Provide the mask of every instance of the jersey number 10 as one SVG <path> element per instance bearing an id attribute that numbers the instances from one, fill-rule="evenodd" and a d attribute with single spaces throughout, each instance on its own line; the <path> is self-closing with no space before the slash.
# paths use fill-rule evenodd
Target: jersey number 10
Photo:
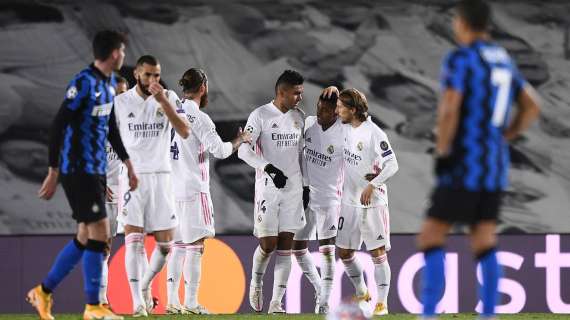
<path id="1" fill-rule="evenodd" d="M 491 80 L 492 84 L 498 88 L 497 93 L 495 100 L 492 118 L 492 124 L 497 127 L 502 127 L 504 123 L 506 114 L 508 109 L 509 97 L 511 87 L 512 79 L 512 74 L 510 70 L 505 68 L 493 68 L 491 74 Z"/>

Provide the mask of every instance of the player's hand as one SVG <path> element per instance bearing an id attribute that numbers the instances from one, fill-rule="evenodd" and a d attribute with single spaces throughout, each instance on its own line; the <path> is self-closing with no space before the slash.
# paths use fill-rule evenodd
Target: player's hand
<path id="1" fill-rule="evenodd" d="M 303 187 L 303 206 L 304 210 L 306 210 L 309 204 L 310 198 L 310 189 L 308 186 L 304 186 L 306 187 Z"/>
<path id="2" fill-rule="evenodd" d="M 150 84 L 148 89 L 158 103 L 162 104 L 168 102 L 168 98 L 167 98 L 163 87 L 157 82 L 153 82 L 155 83 Z"/>
<path id="3" fill-rule="evenodd" d="M 112 202 L 114 197 L 114 193 L 112 192 L 111 188 L 107 186 L 106 189 L 106 198 L 108 202 Z"/>
<path id="4" fill-rule="evenodd" d="M 237 138 L 239 138 L 242 144 L 243 143 L 251 143 L 252 139 L 251 135 L 249 132 L 245 131 L 243 131 L 241 127 L 239 127 L 238 132 Z"/>
<path id="5" fill-rule="evenodd" d="M 379 175 L 376 173 L 369 173 L 365 175 L 365 179 L 370 182 L 371 181 Z"/>
<path id="6" fill-rule="evenodd" d="M 372 196 L 373 195 L 374 187 L 372 184 L 368 184 L 364 190 L 363 191 L 361 195 L 360 201 L 362 205 L 366 206 L 370 205 Z"/>
<path id="7" fill-rule="evenodd" d="M 440 157 L 436 157 L 435 161 L 434 170 L 435 174 L 438 176 L 443 174 L 449 172 L 452 167 L 453 163 L 453 159 L 449 156 L 444 156 L 446 157 L 438 156 Z"/>
<path id="8" fill-rule="evenodd" d="M 130 159 L 128 159 L 123 162 L 126 166 L 127 170 L 127 174 L 129 181 L 130 192 L 131 191 L 135 191 L 138 186 L 138 177 L 137 177 L 131 162 Z"/>
<path id="9" fill-rule="evenodd" d="M 267 164 L 264 170 L 270 176 L 273 181 L 274 185 L 279 189 L 284 188 L 286 184 L 288 177 L 286 177 L 282 171 L 271 164 Z"/>
<path id="10" fill-rule="evenodd" d="M 42 184 L 41 188 L 38 192 L 38 197 L 45 200 L 50 200 L 56 192 L 57 188 L 59 172 L 58 170 L 50 167 L 48 170 L 48 173 Z"/>
<path id="11" fill-rule="evenodd" d="M 321 96 L 322 97 L 327 98 L 327 99 L 332 97 L 334 93 L 338 98 L 339 94 L 339 91 L 337 87 L 333 86 L 329 86 L 322 91 Z"/>

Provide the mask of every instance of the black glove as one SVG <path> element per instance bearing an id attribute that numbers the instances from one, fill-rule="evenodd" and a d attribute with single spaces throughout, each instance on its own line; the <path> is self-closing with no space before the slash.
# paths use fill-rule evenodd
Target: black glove
<path id="1" fill-rule="evenodd" d="M 270 176 L 273 181 L 274 185 L 279 189 L 284 188 L 286 184 L 286 180 L 288 179 L 283 173 L 283 172 L 271 164 L 267 164 L 264 170 Z"/>
<path id="2" fill-rule="evenodd" d="M 434 170 L 436 175 L 438 176 L 447 173 L 449 173 L 452 167 L 454 162 L 452 158 L 450 156 L 446 156 L 444 157 L 438 157 L 435 159 L 435 163 Z"/>
<path id="3" fill-rule="evenodd" d="M 303 187 L 303 206 L 304 210 L 306 210 L 309 204 L 310 196 L 310 189 L 308 186 L 304 186 L 306 187 Z"/>

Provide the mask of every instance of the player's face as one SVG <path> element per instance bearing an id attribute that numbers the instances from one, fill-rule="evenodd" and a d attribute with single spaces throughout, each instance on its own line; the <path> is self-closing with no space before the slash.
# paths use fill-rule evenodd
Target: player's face
<path id="1" fill-rule="evenodd" d="M 322 126 L 325 125 L 329 125 L 336 121 L 337 116 L 336 113 L 336 106 L 325 103 L 322 103 L 320 100 L 317 104 L 317 120 L 318 124 Z"/>
<path id="2" fill-rule="evenodd" d="M 115 62 L 114 65 L 114 70 L 118 71 L 119 70 L 120 70 L 123 64 L 125 56 L 125 46 L 122 42 L 121 45 L 119 49 L 115 49 L 113 52 L 113 57 Z"/>
<path id="3" fill-rule="evenodd" d="M 279 89 L 279 94 L 281 94 L 284 102 L 284 106 L 288 109 L 292 109 L 298 106 L 302 99 L 302 95 L 304 90 L 304 85 L 296 85 L 294 86 L 284 86 Z"/>
<path id="4" fill-rule="evenodd" d="M 341 100 L 339 100 L 341 99 L 337 100 L 337 106 L 336 111 L 343 124 L 346 124 L 351 123 L 354 117 L 354 113 L 353 109 L 350 108 L 343 104 Z"/>
<path id="5" fill-rule="evenodd" d="M 161 73 L 161 68 L 159 64 L 155 66 L 144 63 L 135 69 L 135 77 L 137 80 L 137 84 L 141 90 L 145 95 L 152 95 L 148 90 L 149 86 L 153 83 L 157 83 L 160 81 Z"/>
<path id="6" fill-rule="evenodd" d="M 125 82 L 119 82 L 116 87 L 115 92 L 116 90 L 116 95 L 118 95 L 122 93 L 127 91 L 128 89 L 128 84 Z"/>
<path id="7" fill-rule="evenodd" d="M 466 31 L 467 33 L 466 25 L 462 17 L 457 14 L 455 14 L 452 21 L 452 26 L 454 33 L 455 38 L 457 42 L 461 44 L 465 44 L 466 42 L 465 37 Z"/>

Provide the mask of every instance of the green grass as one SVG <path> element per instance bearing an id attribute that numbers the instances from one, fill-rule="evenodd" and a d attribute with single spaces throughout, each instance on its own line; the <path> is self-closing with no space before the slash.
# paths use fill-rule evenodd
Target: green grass
<path id="1" fill-rule="evenodd" d="M 182 316 L 154 316 L 142 319 L 162 319 L 183 320 L 192 319 L 217 320 L 221 319 L 254 320 L 270 319 L 275 320 L 283 319 L 306 320 L 311 320 L 324 319 L 324 316 L 312 315 L 309 314 L 295 315 L 272 316 L 264 314 L 236 314 L 232 315 L 220 315 L 198 316 L 190 316 L 186 315 Z M 542 320 L 555 319 L 570 319 L 570 315 L 538 313 L 524 313 L 526 314 L 508 315 L 502 315 L 497 319 L 514 319 L 538 319 Z M 37 315 L 25 314 L 0 314 L 0 320 L 24 320 L 37 319 Z M 465 313 L 461 314 L 450 314 L 441 316 L 440 319 L 452 319 L 456 320 L 469 319 L 475 319 L 477 314 L 471 313 Z M 416 315 L 404 314 L 395 314 L 381 317 L 375 317 L 374 319 L 390 320 L 391 319 L 416 319 Z M 56 320 L 72 320 L 82 319 L 81 314 L 56 314 Z M 128 317 L 124 319 L 135 319 Z"/>

